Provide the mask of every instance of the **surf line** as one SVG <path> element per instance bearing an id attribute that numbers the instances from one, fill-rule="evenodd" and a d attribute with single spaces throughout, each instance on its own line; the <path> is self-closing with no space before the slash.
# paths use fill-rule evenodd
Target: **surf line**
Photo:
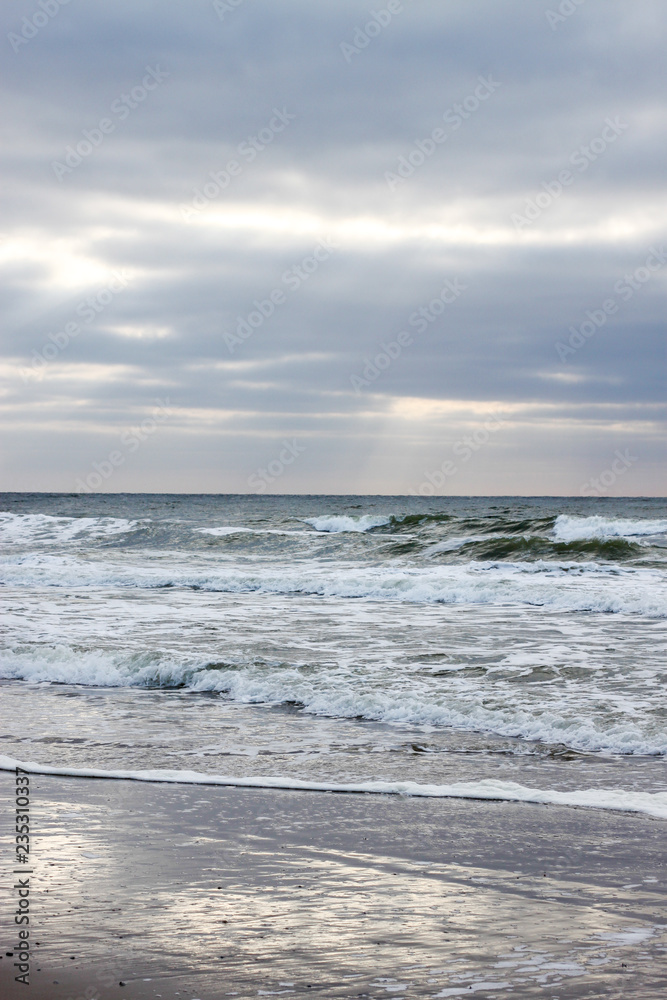
<path id="1" fill-rule="evenodd" d="M 31 762 L 19 762 L 0 754 L 0 770 L 14 770 L 17 765 L 31 773 L 66 777 L 231 787 L 360 794 L 390 795 L 399 797 L 450 798 L 505 802 L 520 802 L 538 805 L 554 805 L 581 808 L 589 808 L 645 814 L 667 820 L 667 792 L 630 792 L 623 788 L 589 789 L 566 791 L 533 788 L 515 783 L 491 779 L 442 785 L 421 784 L 411 781 L 374 780 L 356 783 L 317 782 L 285 777 L 248 777 L 244 778 L 210 775 L 192 771 L 107 771 L 95 768 L 58 768 Z"/>

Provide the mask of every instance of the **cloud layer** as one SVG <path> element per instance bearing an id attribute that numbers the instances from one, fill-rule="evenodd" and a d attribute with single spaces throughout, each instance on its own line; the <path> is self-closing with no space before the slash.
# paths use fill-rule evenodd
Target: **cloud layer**
<path id="1" fill-rule="evenodd" d="M 120 0 L 112 5 L 46 0 L 7 5 L 0 24 L 5 46 L 2 239 L 4 411 L 12 425 L 5 465 L 7 490 L 70 490 L 89 479 L 103 490 L 247 492 L 289 443 L 298 454 L 270 484 L 276 492 L 401 493 L 417 490 L 460 441 L 472 438 L 471 457 L 436 492 L 503 494 L 577 494 L 628 448 L 633 460 L 608 494 L 664 494 L 664 315 L 667 251 L 664 173 L 666 9 L 660 0 L 590 0 L 569 3 L 408 0 L 377 3 L 245 0 L 172 4 Z M 140 444 L 104 477 L 110 455 L 143 425 Z"/>

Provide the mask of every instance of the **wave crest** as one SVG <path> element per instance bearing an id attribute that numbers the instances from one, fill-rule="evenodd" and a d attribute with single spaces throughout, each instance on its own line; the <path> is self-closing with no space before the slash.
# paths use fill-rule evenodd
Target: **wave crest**
<path id="1" fill-rule="evenodd" d="M 17 514 L 9 512 L 0 512 L 0 539 L 7 544 L 37 544 L 55 545 L 75 540 L 98 540 L 134 531 L 143 525 L 145 519 L 136 520 L 114 517 L 85 517 L 57 516 L 42 514 Z"/>
<path id="2" fill-rule="evenodd" d="M 553 531 L 554 538 L 558 541 L 569 543 L 578 541 L 597 540 L 605 540 L 615 538 L 627 539 L 628 538 L 658 535 L 667 533 L 667 519 L 630 519 L 608 518 L 598 515 L 586 517 L 581 517 L 561 514 L 556 519 Z"/>
<path id="3" fill-rule="evenodd" d="M 385 526 L 391 523 L 392 518 L 387 516 L 361 515 L 362 516 L 326 515 L 310 518 L 303 518 L 304 522 L 311 525 L 316 531 L 333 533 L 342 532 L 365 532 L 377 527 Z"/>
<path id="4" fill-rule="evenodd" d="M 549 745 L 559 745 L 581 751 L 660 756 L 667 754 L 667 739 L 663 730 L 649 717 L 614 715 L 615 703 L 590 684 L 580 688 L 576 703 L 562 699 L 551 702 L 546 692 L 541 695 L 538 708 L 530 683 L 522 687 L 513 682 L 511 699 L 501 681 L 489 681 L 483 691 L 477 684 L 478 663 L 472 663 L 473 677 L 463 678 L 457 665 L 458 678 L 420 667 L 413 670 L 374 668 L 371 663 L 362 683 L 348 668 L 312 671 L 312 663 L 271 660 L 256 656 L 226 656 L 217 659 L 165 650 L 128 651 L 41 645 L 4 651 L 0 677 L 30 682 L 116 688 L 181 689 L 199 693 L 215 693 L 236 704 L 298 707 L 304 714 L 326 718 L 359 719 L 402 726 L 426 726 L 468 732 L 482 732 Z M 605 702 L 611 710 L 600 716 L 600 703 Z M 511 671 L 511 664 L 505 659 L 501 669 Z M 496 683 L 495 698 L 489 694 Z"/>

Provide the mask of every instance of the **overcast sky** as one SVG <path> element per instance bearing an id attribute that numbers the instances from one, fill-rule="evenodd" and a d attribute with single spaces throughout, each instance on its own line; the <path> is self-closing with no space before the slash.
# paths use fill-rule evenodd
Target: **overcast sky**
<path id="1" fill-rule="evenodd" d="M 665 198 L 667 3 L 659 0 L 212 0 L 13 0 L 2 5 L 2 223 L 5 490 L 206 492 L 664 495 L 665 299 L 667 276 L 667 204 Z"/>

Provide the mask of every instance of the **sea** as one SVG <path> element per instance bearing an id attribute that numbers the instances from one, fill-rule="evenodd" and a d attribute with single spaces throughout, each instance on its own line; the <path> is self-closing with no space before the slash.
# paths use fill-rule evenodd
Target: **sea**
<path id="1" fill-rule="evenodd" d="M 667 506 L 663 499 L 481 497 L 12 494 L 0 496 L 2 634 L 0 664 L 0 768 L 23 766 L 40 772 L 140 780 L 309 789 L 332 792 L 494 799 L 628 810 L 667 819 Z"/>

